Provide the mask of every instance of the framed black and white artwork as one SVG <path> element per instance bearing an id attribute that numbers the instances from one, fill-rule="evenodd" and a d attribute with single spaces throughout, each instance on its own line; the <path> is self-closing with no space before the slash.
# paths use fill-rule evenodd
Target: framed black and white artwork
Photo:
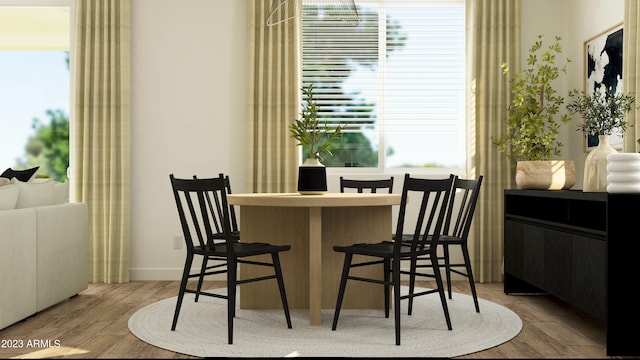
<path id="1" fill-rule="evenodd" d="M 584 85 L 584 90 L 587 95 L 592 94 L 605 88 L 614 93 L 623 91 L 622 70 L 623 40 L 623 23 L 620 23 L 598 34 L 584 42 L 584 68 L 585 72 Z M 598 135 L 584 135 L 584 151 L 589 152 L 598 145 Z M 618 150 L 622 150 L 622 135 L 612 134 L 609 139 L 611 145 Z"/>

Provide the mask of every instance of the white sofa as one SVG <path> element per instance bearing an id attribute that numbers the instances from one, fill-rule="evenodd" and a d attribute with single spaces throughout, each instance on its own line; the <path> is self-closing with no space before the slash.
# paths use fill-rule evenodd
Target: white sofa
<path id="1" fill-rule="evenodd" d="M 55 190 L 57 199 L 52 200 L 48 194 L 52 186 L 47 184 L 39 188 L 37 184 L 20 183 L 14 179 L 11 184 L 0 187 L 0 329 L 7 327 L 55 304 L 71 297 L 88 288 L 88 254 L 89 250 L 88 207 L 83 203 L 70 203 L 59 198 L 60 190 Z M 19 188 L 18 197 L 14 208 L 10 208 L 15 192 L 14 185 Z M 61 187 L 68 197 L 68 183 L 56 183 L 55 188 Z M 44 191 L 32 189 L 46 189 Z"/>

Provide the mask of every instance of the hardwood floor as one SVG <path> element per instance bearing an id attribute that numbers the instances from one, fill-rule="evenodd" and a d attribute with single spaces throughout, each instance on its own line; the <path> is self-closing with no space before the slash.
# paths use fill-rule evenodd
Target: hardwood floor
<path id="1" fill-rule="evenodd" d="M 90 284 L 87 290 L 72 298 L 0 331 L 0 358 L 62 358 L 194 358 L 155 347 L 139 340 L 129 332 L 127 323 L 130 316 L 139 309 L 151 303 L 177 294 L 179 281 L 135 281 L 123 284 Z M 544 295 L 504 295 L 502 283 L 476 284 L 479 297 L 505 306 L 518 314 L 524 323 L 521 333 L 509 342 L 487 350 L 459 357 L 459 359 L 506 358 L 607 358 L 605 351 L 605 323 L 586 314 L 550 296 Z M 469 294 L 468 283 L 464 281 L 454 282 L 454 291 Z M 208 287 L 219 287 L 225 284 L 218 282 L 208 282 Z M 420 286 L 429 287 L 429 282 L 423 282 Z"/>

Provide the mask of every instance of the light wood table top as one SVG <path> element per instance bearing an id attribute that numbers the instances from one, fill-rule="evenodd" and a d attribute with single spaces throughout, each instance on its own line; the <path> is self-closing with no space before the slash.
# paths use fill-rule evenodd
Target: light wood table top
<path id="1" fill-rule="evenodd" d="M 338 207 L 371 206 L 399 205 L 401 198 L 401 194 L 363 193 L 327 193 L 320 195 L 304 195 L 297 193 L 247 193 L 245 194 L 228 194 L 228 200 L 229 204 L 236 205 L 263 206 L 305 207 Z"/>

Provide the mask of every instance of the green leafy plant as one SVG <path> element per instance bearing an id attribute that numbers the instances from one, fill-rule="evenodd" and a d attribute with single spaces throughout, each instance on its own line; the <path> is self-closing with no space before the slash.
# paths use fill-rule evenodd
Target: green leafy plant
<path id="1" fill-rule="evenodd" d="M 527 70 L 516 72 L 511 80 L 513 99 L 507 110 L 507 134 L 500 138 L 493 139 L 493 144 L 497 146 L 499 151 L 506 153 L 507 158 L 515 161 L 524 160 L 550 160 L 555 156 L 560 156 L 562 144 L 557 140 L 561 123 L 567 123 L 571 120 L 567 114 L 558 115 L 561 106 L 564 102 L 564 97 L 557 95 L 557 91 L 553 88 L 553 83 L 562 73 L 566 73 L 567 64 L 572 61 L 567 58 L 565 64 L 561 65 L 556 64 L 557 58 L 562 52 L 560 42 L 561 38 L 556 35 L 554 44 L 543 47 L 542 35 L 539 35 L 537 41 L 531 46 L 527 60 Z M 508 74 L 510 70 L 508 64 L 502 63 L 503 74 Z"/>
<path id="2" fill-rule="evenodd" d="M 630 125 L 625 119 L 625 115 L 633 109 L 633 105 L 635 101 L 635 97 L 629 93 L 613 93 L 607 88 L 602 91 L 597 91 L 592 94 L 588 95 L 581 91 L 575 90 L 570 91 L 569 96 L 572 100 L 567 106 L 567 110 L 572 114 L 580 114 L 584 121 L 579 125 L 577 130 L 589 135 L 604 135 L 623 134 Z"/>
<path id="3" fill-rule="evenodd" d="M 307 101 L 303 104 L 299 119 L 290 124 L 289 127 L 291 137 L 298 141 L 298 145 L 306 149 L 308 153 L 309 158 L 315 158 L 321 160 L 324 153 L 331 155 L 330 149 L 333 142 L 341 136 L 342 131 L 347 125 L 342 125 L 335 127 L 329 127 L 326 121 L 319 121 L 318 116 L 319 108 L 313 96 L 313 84 L 309 84 L 306 88 L 302 88 L 303 93 Z"/>

